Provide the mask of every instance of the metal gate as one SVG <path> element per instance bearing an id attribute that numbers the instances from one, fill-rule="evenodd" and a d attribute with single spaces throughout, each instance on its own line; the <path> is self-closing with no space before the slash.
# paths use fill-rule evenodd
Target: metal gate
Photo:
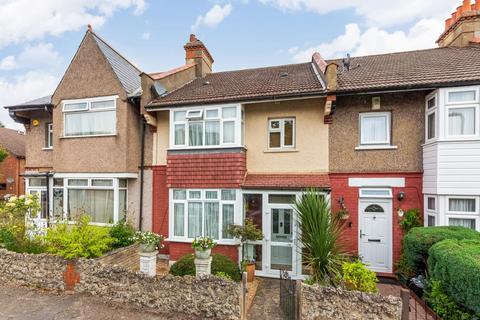
<path id="1" fill-rule="evenodd" d="M 300 319 L 299 312 L 300 312 L 299 307 L 298 298 L 298 291 L 296 287 L 297 284 L 295 280 L 292 280 L 287 270 L 280 270 L 280 307 L 287 320 L 295 320 Z"/>

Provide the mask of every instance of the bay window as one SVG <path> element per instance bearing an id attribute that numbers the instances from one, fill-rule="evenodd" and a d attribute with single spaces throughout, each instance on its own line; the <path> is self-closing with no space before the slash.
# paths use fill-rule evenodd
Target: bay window
<path id="1" fill-rule="evenodd" d="M 448 107 L 448 136 L 455 136 L 476 135 L 476 107 Z"/>
<path id="2" fill-rule="evenodd" d="M 390 112 L 374 112 L 370 113 L 360 113 L 360 145 L 381 146 L 390 146 L 391 142 L 390 133 L 391 120 L 391 116 Z"/>
<path id="3" fill-rule="evenodd" d="M 210 107 L 202 109 L 176 110 L 171 110 L 171 124 L 170 128 L 171 136 L 171 146 L 174 148 L 200 148 L 240 145 L 240 106 L 236 105 L 234 106 Z"/>
<path id="4" fill-rule="evenodd" d="M 426 214 L 425 225 L 429 227 L 436 226 L 437 222 L 437 212 L 436 197 L 434 196 L 427 195 L 426 197 L 425 195 L 426 209 Z"/>
<path id="5" fill-rule="evenodd" d="M 235 217 L 238 210 L 237 192 L 233 189 L 215 190 L 197 190 L 175 189 L 171 191 L 172 222 L 170 233 L 173 239 L 190 240 L 200 236 L 207 236 L 219 241 L 232 241 L 233 237 L 227 232 L 229 226 L 235 223 Z"/>
<path id="6" fill-rule="evenodd" d="M 79 100 L 69 100 L 63 101 L 64 127 L 64 136 L 67 137 L 90 136 L 103 135 L 112 135 L 116 133 L 116 102 L 117 96 L 110 97 L 104 97 Z"/>
<path id="7" fill-rule="evenodd" d="M 426 141 L 431 140 L 436 138 L 437 134 L 437 99 L 435 95 L 433 96 L 427 100 L 426 107 Z"/>
<path id="8" fill-rule="evenodd" d="M 478 207 L 478 197 L 447 197 L 447 219 L 448 225 L 453 226 L 460 226 L 476 230 L 480 230 L 479 221 L 480 217 Z"/>

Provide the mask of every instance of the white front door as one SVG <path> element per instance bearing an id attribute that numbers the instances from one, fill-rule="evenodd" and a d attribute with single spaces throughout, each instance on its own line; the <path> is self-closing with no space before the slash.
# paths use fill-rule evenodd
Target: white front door
<path id="1" fill-rule="evenodd" d="M 359 205 L 359 253 L 363 262 L 367 264 L 370 269 L 376 272 L 381 272 L 392 273 L 392 199 L 361 199 Z"/>
<path id="2" fill-rule="evenodd" d="M 293 262 L 294 252 L 293 247 L 294 233 L 293 216 L 294 212 L 292 207 L 287 205 L 285 206 L 279 206 L 277 205 L 269 208 L 270 218 L 270 226 L 269 245 L 267 249 L 269 249 L 270 262 L 268 263 L 270 271 L 274 272 L 278 270 L 287 270 L 293 273 Z"/>

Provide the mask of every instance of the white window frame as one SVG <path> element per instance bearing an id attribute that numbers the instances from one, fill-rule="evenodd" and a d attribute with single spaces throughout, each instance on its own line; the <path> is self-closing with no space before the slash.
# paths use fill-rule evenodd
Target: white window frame
<path id="1" fill-rule="evenodd" d="M 424 206 L 425 210 L 424 219 L 424 226 L 428 228 L 428 218 L 429 216 L 433 216 L 435 220 L 435 226 L 439 225 L 438 224 L 438 203 L 439 205 L 438 197 L 434 195 L 428 195 L 428 194 L 424 196 Z M 428 207 L 428 203 L 430 198 L 433 198 L 434 200 L 435 205 L 435 209 L 431 209 Z"/>
<path id="2" fill-rule="evenodd" d="M 49 122 L 51 123 L 47 123 L 46 129 L 47 131 L 47 136 L 45 149 L 53 149 L 53 122 Z"/>
<path id="3" fill-rule="evenodd" d="M 359 191 L 359 197 L 362 198 L 382 198 L 389 199 L 393 198 L 393 196 L 392 189 L 386 188 L 360 188 Z M 383 195 L 377 195 L 365 194 L 366 191 L 382 191 L 386 193 Z"/>
<path id="4" fill-rule="evenodd" d="M 425 141 L 427 142 L 434 141 L 438 139 L 439 132 L 438 117 L 438 111 L 437 113 L 439 103 L 438 98 L 437 92 L 435 92 L 427 96 L 425 103 Z M 428 137 L 429 132 L 428 121 L 429 116 L 433 114 L 434 116 L 434 120 L 435 124 L 434 131 L 434 136 L 431 138 Z M 428 104 L 428 102 L 433 99 L 435 99 L 435 104 L 433 107 L 429 109 Z"/>
<path id="5" fill-rule="evenodd" d="M 198 106 L 182 108 L 170 108 L 170 123 L 169 127 L 170 137 L 170 149 L 213 149 L 239 147 L 241 146 L 242 124 L 241 117 L 242 106 L 239 104 L 224 104 L 220 105 L 211 105 L 207 107 L 198 107 Z M 208 121 L 219 121 L 219 145 L 205 145 L 205 123 Z M 202 145 L 198 146 L 189 146 L 189 123 L 202 123 L 203 129 Z M 223 130 L 224 130 L 224 122 L 234 122 L 234 142 L 223 143 L 224 137 Z M 184 125 L 184 135 L 185 139 L 183 144 L 175 144 L 175 125 Z M 229 118 L 223 118 L 222 113 L 222 108 L 231 108 L 236 107 L 235 117 Z M 185 112 L 185 120 L 179 121 L 175 121 L 175 112 Z M 207 118 L 207 111 L 218 110 L 218 116 Z M 188 116 L 191 114 L 200 111 L 200 116 Z"/>
<path id="6" fill-rule="evenodd" d="M 471 104 L 456 104 L 454 105 L 447 105 L 445 111 L 445 120 L 446 122 L 445 127 L 446 129 L 445 134 L 447 138 L 465 139 L 478 137 L 479 133 L 479 124 L 480 120 L 479 111 L 479 105 Z M 456 135 L 451 135 L 449 132 L 449 125 L 450 127 L 449 120 L 449 116 L 450 110 L 457 109 L 464 109 L 466 108 L 473 108 L 474 110 L 475 115 L 474 124 L 474 134 Z"/>
<path id="7" fill-rule="evenodd" d="M 388 147 L 392 145 L 391 136 L 391 112 L 367 112 L 359 114 L 359 126 L 360 146 L 369 146 Z M 386 126 L 387 140 L 383 141 L 379 141 L 371 142 L 364 140 L 362 126 L 364 118 L 374 117 L 378 117 L 380 116 L 386 117 Z"/>
<path id="8" fill-rule="evenodd" d="M 475 104 L 479 103 L 479 88 L 476 86 L 471 86 L 469 87 L 461 87 L 453 88 L 445 90 L 445 105 L 460 105 L 471 104 Z M 475 91 L 475 100 L 468 101 L 454 102 L 450 102 L 449 98 L 449 94 L 453 92 L 464 92 L 466 91 Z"/>
<path id="9" fill-rule="evenodd" d="M 296 117 L 283 117 L 281 118 L 268 118 L 268 149 L 270 150 L 295 149 L 296 145 Z M 285 121 L 292 121 L 293 123 L 292 141 L 292 145 L 285 145 Z M 280 147 L 270 147 L 270 133 L 277 133 L 280 132 Z M 279 128 L 272 129 L 271 123 L 279 120 L 280 124 Z"/>
<path id="10" fill-rule="evenodd" d="M 480 224 L 479 226 L 480 221 L 480 217 L 477 215 L 466 215 L 468 214 L 457 215 L 447 214 L 445 217 L 447 226 L 450 226 L 450 218 L 455 219 L 462 219 L 475 220 L 475 229 L 471 229 L 474 230 L 480 231 Z"/>
<path id="11" fill-rule="evenodd" d="M 206 221 L 205 218 L 205 203 L 211 202 L 215 202 L 219 203 L 219 218 L 218 222 L 219 230 L 218 229 L 219 239 L 214 240 L 218 244 L 222 244 L 229 245 L 238 244 L 238 240 L 234 238 L 232 239 L 226 239 L 222 238 L 223 212 L 223 205 L 234 205 L 234 224 L 242 224 L 242 219 L 241 204 L 242 194 L 240 189 L 230 189 L 226 188 L 220 189 L 199 189 L 171 188 L 169 191 L 169 236 L 167 241 L 191 243 L 195 238 L 188 238 L 188 202 L 202 202 L 202 235 L 204 234 Z M 180 203 L 184 205 L 184 236 L 175 236 L 174 233 L 175 228 L 174 223 L 174 203 Z M 235 200 L 222 200 L 221 197 L 222 190 L 230 190 L 235 191 Z M 186 197 L 184 200 L 174 199 L 173 196 L 175 190 L 186 190 Z M 217 199 L 206 199 L 206 191 L 213 191 L 217 192 Z M 197 191 L 201 193 L 201 198 L 190 198 L 189 193 L 192 191 Z"/>
<path id="12" fill-rule="evenodd" d="M 118 94 L 113 96 L 107 96 L 90 98 L 82 99 L 64 100 L 62 101 L 63 123 L 63 138 L 80 138 L 84 137 L 107 136 L 115 136 L 117 133 L 117 104 Z M 114 122 L 115 124 L 113 133 L 103 134 L 79 135 L 66 135 L 66 115 L 76 113 L 91 113 L 109 111 L 113 111 L 111 110 L 115 111 L 115 117 Z M 113 101 L 115 106 L 107 108 L 103 108 L 91 109 L 92 102 L 100 102 L 103 101 Z M 86 107 L 84 109 L 74 110 L 65 110 L 65 107 L 71 104 L 75 104 L 78 103 L 86 103 Z"/>
<path id="13" fill-rule="evenodd" d="M 447 196 L 446 199 L 446 206 L 445 211 L 447 215 L 474 215 L 474 216 L 479 214 L 479 201 L 478 197 L 472 196 L 468 196 L 456 195 L 454 196 Z M 449 202 L 450 204 L 450 199 L 471 199 L 475 200 L 475 211 L 473 212 L 451 211 L 450 210 Z"/>

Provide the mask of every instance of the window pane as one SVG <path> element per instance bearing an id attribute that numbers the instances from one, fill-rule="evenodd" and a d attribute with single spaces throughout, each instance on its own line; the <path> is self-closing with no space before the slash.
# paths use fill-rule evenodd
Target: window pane
<path id="1" fill-rule="evenodd" d="M 450 92 L 448 93 L 449 101 L 450 102 L 455 102 L 453 103 L 460 102 L 464 102 L 475 101 L 476 99 L 476 91 L 474 90 L 471 90 L 467 91 L 462 91 Z"/>
<path id="2" fill-rule="evenodd" d="M 428 216 L 427 226 L 432 227 L 436 225 L 435 222 L 435 216 L 429 215 Z"/>
<path id="3" fill-rule="evenodd" d="M 223 142 L 226 143 L 234 143 L 235 141 L 235 122 L 233 121 L 227 121 L 223 122 Z"/>
<path id="4" fill-rule="evenodd" d="M 189 238 L 193 238 L 198 237 L 202 235 L 202 203 L 200 202 L 189 202 L 188 205 L 188 236 Z"/>
<path id="5" fill-rule="evenodd" d="M 449 225 L 452 226 L 459 226 L 476 230 L 476 223 L 475 219 L 469 219 L 453 218 L 449 218 Z"/>
<path id="6" fill-rule="evenodd" d="M 185 121 L 186 111 L 175 111 L 174 114 L 174 121 Z"/>
<path id="7" fill-rule="evenodd" d="M 434 197 L 428 197 L 427 200 L 427 208 L 430 210 L 436 210 L 436 206 L 435 199 Z"/>
<path id="8" fill-rule="evenodd" d="M 54 178 L 53 181 L 53 186 L 56 187 L 56 186 L 61 187 L 64 185 L 64 179 L 60 178 Z"/>
<path id="9" fill-rule="evenodd" d="M 270 129 L 280 129 L 280 121 L 278 120 L 274 120 L 276 121 L 270 121 Z"/>
<path id="10" fill-rule="evenodd" d="M 113 181 L 110 179 L 93 179 L 92 182 L 92 186 L 113 186 Z"/>
<path id="11" fill-rule="evenodd" d="M 290 204 L 295 202 L 296 198 L 296 196 L 291 194 L 270 194 L 268 197 L 268 201 L 269 203 L 284 204 Z"/>
<path id="12" fill-rule="evenodd" d="M 214 239 L 218 239 L 219 237 L 219 203 L 217 202 L 206 202 L 205 205 L 205 235 Z"/>
<path id="13" fill-rule="evenodd" d="M 114 210 L 113 195 L 113 190 L 70 189 L 68 192 L 68 215 L 69 220 L 75 220 L 79 214 L 85 214 L 91 216 L 91 222 L 104 223 L 113 223 L 113 214 Z"/>
<path id="14" fill-rule="evenodd" d="M 68 185 L 71 186 L 88 186 L 88 179 L 69 179 L 68 181 Z"/>
<path id="15" fill-rule="evenodd" d="M 294 122 L 293 120 L 285 120 L 284 123 L 284 146 L 293 146 L 294 142 L 293 142 Z"/>
<path id="16" fill-rule="evenodd" d="M 122 188 L 127 188 L 127 179 L 119 179 L 119 187 Z"/>
<path id="17" fill-rule="evenodd" d="M 269 137 L 270 137 L 269 142 L 269 147 L 272 148 L 279 148 L 281 147 L 280 143 L 281 133 L 279 132 L 270 132 Z"/>
<path id="18" fill-rule="evenodd" d="M 208 121 L 206 122 L 205 123 L 205 145 L 219 145 L 220 143 L 220 122 L 218 121 Z"/>
<path id="19" fill-rule="evenodd" d="M 189 198 L 192 199 L 200 199 L 201 197 L 201 191 L 189 191 Z"/>
<path id="20" fill-rule="evenodd" d="M 234 205 L 232 204 L 224 204 L 222 207 L 222 238 L 227 239 L 233 239 L 233 236 L 227 232 L 229 226 L 233 224 L 234 224 Z"/>
<path id="21" fill-rule="evenodd" d="M 222 200 L 230 200 L 232 201 L 236 199 L 236 194 L 235 190 L 222 190 Z"/>
<path id="22" fill-rule="evenodd" d="M 432 113 L 428 115 L 427 126 L 427 139 L 431 139 L 435 138 L 436 125 L 435 121 L 436 117 L 436 113 Z"/>
<path id="23" fill-rule="evenodd" d="M 85 110 L 87 107 L 87 103 L 85 102 L 83 103 L 75 103 L 65 104 L 64 106 L 64 110 L 67 111 L 81 110 Z"/>
<path id="24" fill-rule="evenodd" d="M 427 108 L 430 109 L 436 106 L 436 99 L 437 98 L 433 97 L 432 98 L 428 100 L 427 104 Z"/>
<path id="25" fill-rule="evenodd" d="M 203 123 L 197 123 L 189 123 L 189 145 L 192 146 L 202 146 L 203 144 Z"/>
<path id="26" fill-rule="evenodd" d="M 185 143 L 185 124 L 177 124 L 175 125 L 174 140 L 174 144 L 177 145 L 184 145 Z"/>
<path id="27" fill-rule="evenodd" d="M 63 188 L 54 188 L 53 191 L 53 214 L 56 220 L 63 219 Z"/>
<path id="28" fill-rule="evenodd" d="M 391 196 L 391 192 L 390 190 L 380 189 L 361 189 L 361 195 L 364 196 L 368 197 L 369 196 L 374 196 L 389 197 Z"/>
<path id="29" fill-rule="evenodd" d="M 126 220 L 127 210 L 127 190 L 119 190 L 119 221 Z"/>
<path id="30" fill-rule="evenodd" d="M 47 186 L 47 182 L 46 178 L 29 178 L 29 186 L 32 187 L 43 187 Z"/>
<path id="31" fill-rule="evenodd" d="M 226 119 L 227 118 L 236 118 L 236 107 L 224 107 L 222 110 L 222 118 Z"/>
<path id="32" fill-rule="evenodd" d="M 450 200 L 449 198 L 449 211 L 454 212 L 464 212 L 475 213 L 476 211 L 476 206 L 475 199 L 455 199 L 451 198 Z"/>
<path id="33" fill-rule="evenodd" d="M 475 108 L 456 108 L 452 109 L 449 109 L 449 135 L 471 135 L 475 134 Z"/>
<path id="34" fill-rule="evenodd" d="M 114 108 L 115 106 L 114 100 L 108 100 L 106 101 L 101 101 L 91 102 L 91 104 L 90 108 L 93 109 L 101 109 L 110 108 Z"/>
<path id="35" fill-rule="evenodd" d="M 244 194 L 244 210 L 245 218 L 251 219 L 258 228 L 262 229 L 262 213 L 263 207 L 262 209 L 263 198 L 262 194 Z"/>
<path id="36" fill-rule="evenodd" d="M 206 118 L 218 118 L 219 114 L 218 109 L 214 109 L 212 110 L 207 110 L 206 113 Z"/>
<path id="37" fill-rule="evenodd" d="M 174 206 L 174 236 L 184 236 L 184 219 L 185 205 L 182 203 L 175 203 Z"/>
<path id="38" fill-rule="evenodd" d="M 366 116 L 362 117 L 361 129 L 362 139 L 361 138 L 362 143 L 387 143 L 388 138 L 387 125 L 387 116 L 383 115 L 378 116 Z"/>
<path id="39" fill-rule="evenodd" d="M 185 200 L 186 198 L 186 190 L 174 190 L 173 193 L 173 198 L 176 200 Z"/>
<path id="40" fill-rule="evenodd" d="M 206 191 L 205 195 L 206 199 L 218 199 L 218 192 L 216 191 Z"/>
<path id="41" fill-rule="evenodd" d="M 68 136 L 99 135 L 104 134 L 115 134 L 115 120 L 116 122 L 115 113 L 116 115 L 115 109 L 111 111 L 92 112 L 70 113 L 65 114 L 65 135 Z"/>

